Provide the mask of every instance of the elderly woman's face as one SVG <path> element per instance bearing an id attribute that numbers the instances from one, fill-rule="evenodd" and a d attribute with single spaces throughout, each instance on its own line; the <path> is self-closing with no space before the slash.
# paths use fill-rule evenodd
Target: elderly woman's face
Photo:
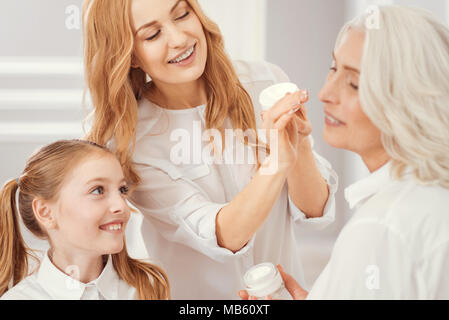
<path id="1" fill-rule="evenodd" d="M 349 150 L 357 153 L 363 157 L 368 156 L 370 152 L 375 152 L 380 149 L 383 149 L 381 141 L 381 133 L 373 124 L 363 111 L 360 104 L 358 89 L 362 55 L 365 38 L 365 33 L 352 29 L 346 33 L 342 42 L 333 54 L 333 64 L 325 84 L 319 95 L 320 100 L 324 103 L 325 119 L 325 125 L 323 135 L 326 142 L 333 147 Z"/>

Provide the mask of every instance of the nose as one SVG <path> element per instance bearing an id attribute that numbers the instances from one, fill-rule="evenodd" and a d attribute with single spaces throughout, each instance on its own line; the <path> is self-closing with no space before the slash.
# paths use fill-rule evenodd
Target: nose
<path id="1" fill-rule="evenodd" d="M 109 204 L 110 208 L 110 211 L 114 214 L 123 214 L 127 212 L 129 208 L 125 198 L 119 193 L 114 193 L 114 194 L 110 196 Z"/>
<path id="2" fill-rule="evenodd" d="M 176 48 L 174 49 L 182 48 L 186 47 L 188 38 L 184 31 L 177 25 L 172 23 L 172 24 L 167 25 L 166 30 L 168 45 L 171 48 Z"/>
<path id="3" fill-rule="evenodd" d="M 336 76 L 337 75 L 334 75 L 327 78 L 325 83 L 323 87 L 320 91 L 318 97 L 323 103 L 327 103 L 336 104 L 338 103 L 339 95 L 339 89 L 338 80 Z"/>

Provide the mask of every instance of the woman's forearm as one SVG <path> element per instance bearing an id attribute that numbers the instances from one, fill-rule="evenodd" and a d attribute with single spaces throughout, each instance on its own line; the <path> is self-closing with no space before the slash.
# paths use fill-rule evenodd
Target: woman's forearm
<path id="1" fill-rule="evenodd" d="M 300 147 L 300 151 L 296 166 L 294 168 L 289 174 L 287 179 L 289 196 L 298 209 L 304 212 L 308 218 L 319 217 L 323 215 L 325 206 L 329 196 L 329 191 L 327 183 L 323 177 L 316 164 L 315 160 L 309 140 L 306 138 Z"/>
<path id="2" fill-rule="evenodd" d="M 216 231 L 218 244 L 222 247 L 226 248 L 234 252 L 238 251 L 245 246 L 258 229 L 260 228 L 268 216 L 278 198 L 287 178 L 287 168 L 279 168 L 275 174 L 271 175 L 263 174 L 260 169 L 246 187 L 226 206 L 218 213 L 216 220 Z"/>

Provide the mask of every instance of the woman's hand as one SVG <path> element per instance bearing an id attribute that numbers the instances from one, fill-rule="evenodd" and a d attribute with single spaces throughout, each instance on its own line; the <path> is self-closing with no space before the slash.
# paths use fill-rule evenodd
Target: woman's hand
<path id="1" fill-rule="evenodd" d="M 278 163 L 281 168 L 286 168 L 289 172 L 295 165 L 298 158 L 300 145 L 311 132 L 312 128 L 311 124 L 307 117 L 304 103 L 308 101 L 308 95 L 307 91 L 299 91 L 292 94 L 289 93 L 270 109 L 261 113 L 262 121 L 262 128 L 266 130 L 267 136 L 267 143 L 271 150 L 271 154 L 277 151 L 278 159 Z M 276 130 L 278 134 L 278 139 L 271 142 L 271 130 Z"/>
<path id="2" fill-rule="evenodd" d="M 280 272 L 282 278 L 284 282 L 285 287 L 290 294 L 292 296 L 293 300 L 304 300 L 307 298 L 308 292 L 303 289 L 295 280 L 292 276 L 284 272 L 282 266 L 278 265 L 277 267 Z M 246 290 L 242 290 L 240 291 L 239 292 L 239 296 L 244 300 L 257 300 L 257 298 L 252 296 L 249 296 Z M 269 301 L 272 298 L 268 297 Z"/>

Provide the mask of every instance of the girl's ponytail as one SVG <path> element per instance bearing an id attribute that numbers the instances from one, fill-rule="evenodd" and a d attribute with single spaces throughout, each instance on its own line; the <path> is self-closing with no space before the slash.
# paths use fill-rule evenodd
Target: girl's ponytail
<path id="1" fill-rule="evenodd" d="M 35 236 L 41 239 L 49 239 L 45 229 L 41 227 L 35 216 L 32 203 L 37 198 L 48 200 L 56 199 L 66 176 L 71 169 L 85 157 L 94 153 L 105 153 L 113 155 L 108 149 L 88 141 L 76 140 L 61 140 L 42 148 L 29 159 L 19 181 L 14 179 L 6 183 L 0 192 L 0 296 L 6 292 L 10 284 L 15 285 L 28 275 L 28 257 L 34 258 L 39 262 L 31 249 L 27 248 L 21 234 L 19 223 L 20 219 L 28 230 Z M 170 299 L 170 293 L 168 280 L 163 270 L 156 266 L 145 262 L 133 259 L 127 255 L 126 244 L 120 253 L 112 255 L 113 264 L 121 279 L 137 289 L 137 299 Z M 19 204 L 18 208 L 16 201 L 16 192 Z"/>
<path id="2" fill-rule="evenodd" d="M 6 183 L 0 191 L 0 278 L 0 296 L 6 292 L 12 279 L 14 285 L 27 276 L 28 270 L 28 262 L 27 258 L 30 254 L 22 237 L 19 225 L 19 217 L 16 204 L 16 193 L 19 187 L 18 181 L 14 179 Z"/>

